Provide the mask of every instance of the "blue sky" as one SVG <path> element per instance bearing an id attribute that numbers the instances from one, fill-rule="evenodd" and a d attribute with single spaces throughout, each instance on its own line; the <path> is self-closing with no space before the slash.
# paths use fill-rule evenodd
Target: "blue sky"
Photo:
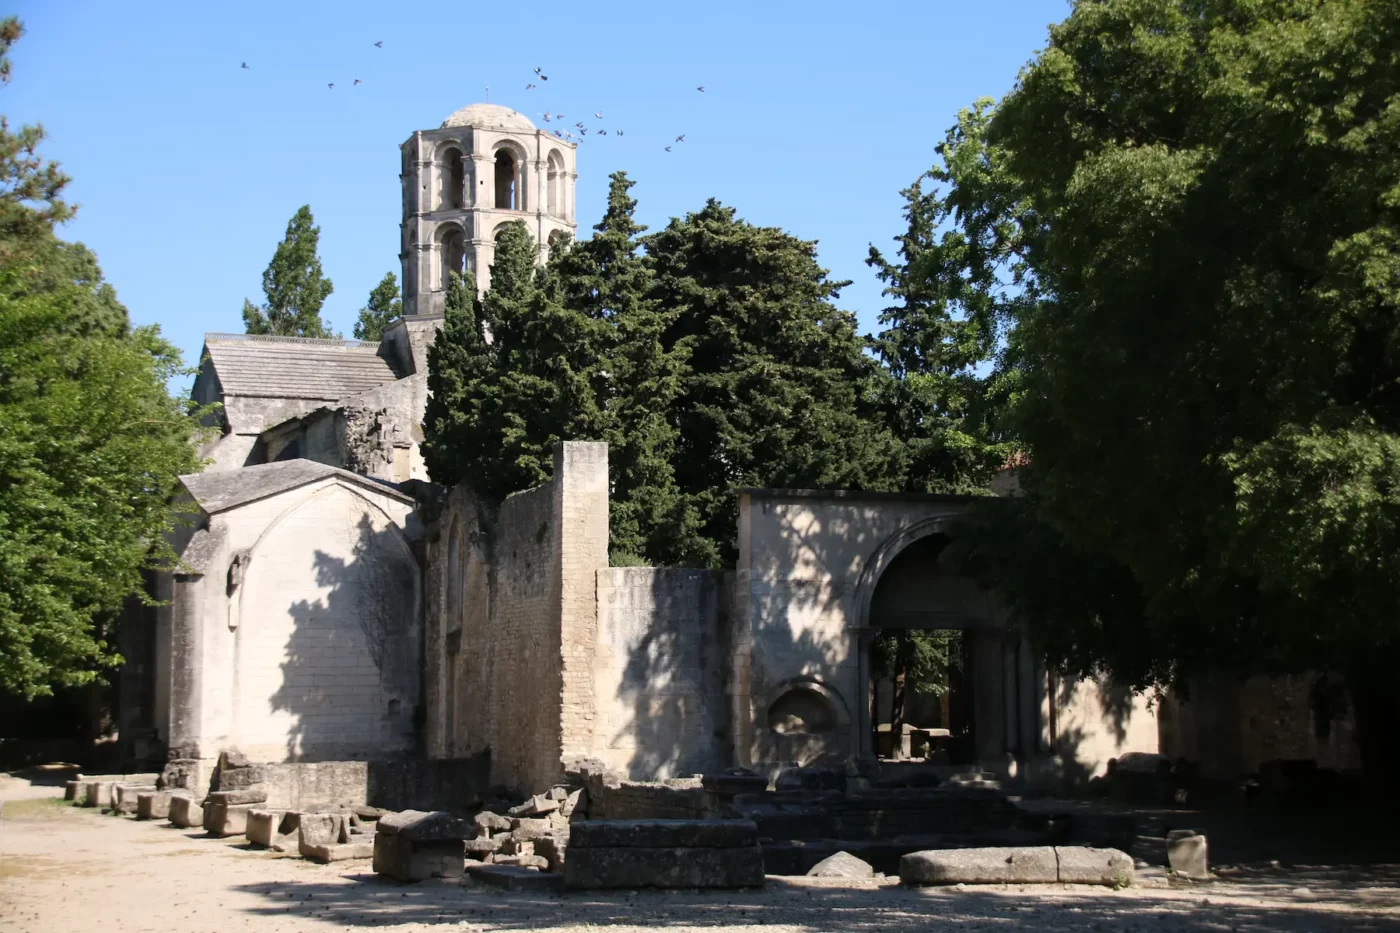
<path id="1" fill-rule="evenodd" d="M 42 122 L 50 136 L 43 151 L 75 178 L 68 193 L 82 208 L 62 234 L 91 246 L 137 323 L 155 323 L 195 361 L 205 331 L 240 331 L 243 297 L 261 301 L 260 276 L 296 207 L 309 202 L 322 231 L 321 259 L 336 288 L 322 314 L 348 336 L 358 309 L 385 271 L 398 271 L 398 145 L 415 130 L 436 127 L 451 111 L 484 98 L 518 109 L 539 123 L 545 110 L 588 117 L 625 137 L 589 135 L 578 151 L 578 219 L 582 236 L 601 215 L 610 171 L 625 169 L 635 181 L 641 221 L 654 228 L 716 196 L 755 224 L 776 225 L 819 243 L 819 257 L 836 278 L 855 280 L 841 298 L 869 332 L 884 301 L 864 261 L 870 242 L 883 247 L 901 230 L 899 192 L 933 162 L 933 149 L 958 110 L 980 96 L 1001 96 L 1045 39 L 1047 25 L 1068 15 L 1067 0 L 867 2 L 531 3 L 134 3 L 25 0 L 16 9 L 29 31 L 13 51 L 14 81 L 0 92 L 0 110 L 14 123 Z"/>

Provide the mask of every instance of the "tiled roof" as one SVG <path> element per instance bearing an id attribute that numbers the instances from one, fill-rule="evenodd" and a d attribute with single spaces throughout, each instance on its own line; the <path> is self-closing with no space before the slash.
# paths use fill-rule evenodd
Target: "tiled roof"
<path id="1" fill-rule="evenodd" d="M 232 396 L 333 400 L 367 391 L 395 380 L 397 376 L 384 358 L 378 355 L 378 344 L 361 341 L 226 334 L 206 334 L 205 346 L 225 395 Z"/>
<path id="2" fill-rule="evenodd" d="M 270 497 L 328 477 L 336 477 L 405 501 L 412 501 L 411 497 L 389 484 L 325 464 L 303 459 L 294 459 L 274 463 L 257 465 L 230 470 L 180 476 L 179 480 L 206 513 L 214 514 L 254 501 Z"/>

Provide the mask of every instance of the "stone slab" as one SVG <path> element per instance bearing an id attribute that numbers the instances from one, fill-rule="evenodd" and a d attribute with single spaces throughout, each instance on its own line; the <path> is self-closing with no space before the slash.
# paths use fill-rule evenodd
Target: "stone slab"
<path id="1" fill-rule="evenodd" d="M 531 840 L 556 831 L 556 825 L 548 818 L 511 818 L 512 829 L 511 836 L 518 840 Z"/>
<path id="2" fill-rule="evenodd" d="M 472 879 L 482 884 L 507 890 L 559 890 L 563 881 L 560 875 L 519 867 L 503 865 L 476 863 L 469 863 L 466 867 L 466 874 Z"/>
<path id="3" fill-rule="evenodd" d="M 541 837 L 533 842 L 533 854 L 542 857 L 546 860 L 548 870 L 556 872 L 562 871 L 566 858 L 567 849 L 571 838 L 566 835 Z"/>
<path id="4" fill-rule="evenodd" d="M 743 848 L 758 844 L 758 826 L 751 820 L 608 820 L 574 822 L 570 828 L 570 843 L 573 848 Z"/>
<path id="5" fill-rule="evenodd" d="M 1187 830 L 1169 832 L 1166 843 L 1167 865 L 1174 872 L 1194 880 L 1209 880 L 1207 838 L 1203 835 Z"/>
<path id="6" fill-rule="evenodd" d="M 126 814 L 133 814 L 137 812 L 139 794 L 153 792 L 157 789 L 154 785 L 127 784 L 123 783 L 114 786 L 113 793 L 113 808 L 117 813 Z"/>
<path id="7" fill-rule="evenodd" d="M 265 803 L 268 798 L 265 790 L 259 787 L 252 787 L 229 790 L 224 790 L 212 792 L 208 795 L 210 804 L 217 802 L 229 805 L 252 804 Z"/>
<path id="8" fill-rule="evenodd" d="M 248 813 L 253 809 L 253 804 L 229 804 L 215 800 L 205 804 L 203 825 L 206 831 L 215 836 L 226 837 L 246 834 Z"/>
<path id="9" fill-rule="evenodd" d="M 503 832 L 508 832 L 512 829 L 511 820 L 508 818 L 489 811 L 482 811 L 471 819 L 476 828 L 478 837 L 488 837 L 493 834 Z"/>
<path id="10" fill-rule="evenodd" d="M 1075 846 L 1062 846 L 1055 849 L 1058 866 L 1058 882 L 1063 883 L 1100 885 L 1119 887 L 1131 884 L 1134 878 L 1134 863 L 1130 856 L 1118 849 Z"/>
<path id="11" fill-rule="evenodd" d="M 115 782 L 109 781 L 86 781 L 84 787 L 84 794 L 82 803 L 83 807 L 93 807 L 106 808 L 111 806 L 112 789 Z"/>
<path id="12" fill-rule="evenodd" d="M 190 796 L 186 791 L 155 791 L 139 793 L 137 797 L 137 807 L 136 816 L 137 820 L 169 819 L 170 804 L 174 796 Z"/>
<path id="13" fill-rule="evenodd" d="M 900 878 L 905 885 L 1056 883 L 1059 877 L 1055 848 L 1048 846 L 1030 846 L 931 850 L 904 855 L 900 862 Z"/>
<path id="14" fill-rule="evenodd" d="M 690 848 L 578 848 L 572 844 L 564 868 L 564 886 L 571 889 L 662 888 L 730 888 L 761 887 L 764 882 L 763 856 L 760 847 Z"/>
<path id="15" fill-rule="evenodd" d="M 412 842 L 459 841 L 477 834 L 473 824 L 446 811 L 426 811 L 406 810 L 381 817 L 377 822 L 378 832 L 390 835 L 398 835 Z"/>
<path id="16" fill-rule="evenodd" d="M 465 841 L 464 845 L 466 857 L 478 861 L 484 861 L 501 848 L 504 842 L 488 838 L 478 838 Z"/>
<path id="17" fill-rule="evenodd" d="M 373 842 L 373 868 L 376 873 L 405 882 L 414 882 L 435 878 L 457 878 L 463 875 L 466 856 L 463 840 L 441 840 L 426 842 L 414 842 L 398 834 L 378 833 Z"/>
<path id="18" fill-rule="evenodd" d="M 806 873 L 809 877 L 860 879 L 874 877 L 874 869 L 870 864 L 847 852 L 841 851 L 821 860 Z"/>
<path id="19" fill-rule="evenodd" d="M 348 817 L 339 813 L 310 813 L 302 812 L 298 821 L 298 841 L 299 851 L 306 856 L 310 847 L 335 845 L 349 842 L 349 834 Z"/>
<path id="20" fill-rule="evenodd" d="M 202 828 L 204 815 L 202 806 L 199 801 L 190 796 L 178 796 L 172 795 L 169 801 L 168 816 L 171 823 L 177 826 L 185 828 Z"/>
<path id="21" fill-rule="evenodd" d="M 356 859 L 369 859 L 373 857 L 374 847 L 373 843 L 368 841 L 362 842 L 357 841 L 348 843 L 324 845 L 302 845 L 300 849 L 302 856 L 310 860 L 321 863 L 328 863 Z"/>

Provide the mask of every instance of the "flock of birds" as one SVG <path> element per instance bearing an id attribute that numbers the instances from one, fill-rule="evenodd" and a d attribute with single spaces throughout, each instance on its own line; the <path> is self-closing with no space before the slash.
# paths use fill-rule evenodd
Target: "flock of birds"
<path id="1" fill-rule="evenodd" d="M 572 130 L 561 130 L 551 127 L 546 131 L 575 143 L 581 142 L 589 133 L 589 128 L 581 121 L 577 121 L 572 126 L 579 131 L 576 135 Z M 565 119 L 565 114 L 545 111 L 541 115 L 546 124 Z M 675 137 L 673 144 L 663 147 L 666 152 L 671 152 L 674 145 L 685 141 L 686 135 L 683 133 Z M 549 81 L 548 77 L 540 67 L 534 67 L 534 74 L 541 81 Z M 593 131 L 596 136 L 609 136 L 608 130 L 596 127 Z M 527 92 L 536 89 L 538 85 L 528 81 L 524 87 Z M 619 137 L 625 136 L 624 130 L 614 128 L 613 135 Z M 372 43 L 375 48 L 382 49 L 384 45 L 383 40 Z M 360 78 L 354 77 L 352 86 L 357 86 L 363 83 Z M 599 120 L 603 118 L 602 111 L 595 111 L 594 118 Z M 328 90 L 334 90 L 336 86 L 335 82 L 327 82 Z M 241 69 L 250 70 L 249 64 L 245 61 L 241 63 Z M 706 86 L 696 86 L 696 91 L 706 93 Z M 490 89 L 488 85 L 486 89 L 488 102 Z"/>

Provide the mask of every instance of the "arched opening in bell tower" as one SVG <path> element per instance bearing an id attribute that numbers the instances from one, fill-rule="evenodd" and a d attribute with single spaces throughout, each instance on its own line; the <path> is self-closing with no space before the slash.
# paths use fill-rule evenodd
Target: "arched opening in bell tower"
<path id="1" fill-rule="evenodd" d="M 461 209 L 465 207 L 464 199 L 465 177 L 465 162 L 461 151 L 454 147 L 444 151 L 438 166 L 440 183 L 438 201 L 438 209 Z"/>
<path id="2" fill-rule="evenodd" d="M 558 217 L 564 216 L 564 179 L 565 175 L 563 159 L 558 150 L 552 150 L 548 156 L 547 171 L 547 210 L 550 215 Z"/>
<path id="3" fill-rule="evenodd" d="M 503 148 L 497 151 L 494 159 L 495 177 L 495 209 L 516 210 L 521 209 L 518 202 L 519 192 L 516 158 L 509 149 Z"/>
<path id="4" fill-rule="evenodd" d="M 463 231 L 455 225 L 445 225 L 439 229 L 437 238 L 439 258 L 439 287 L 445 291 L 450 287 L 452 273 L 462 274 L 464 270 L 465 254 L 465 243 Z"/>

